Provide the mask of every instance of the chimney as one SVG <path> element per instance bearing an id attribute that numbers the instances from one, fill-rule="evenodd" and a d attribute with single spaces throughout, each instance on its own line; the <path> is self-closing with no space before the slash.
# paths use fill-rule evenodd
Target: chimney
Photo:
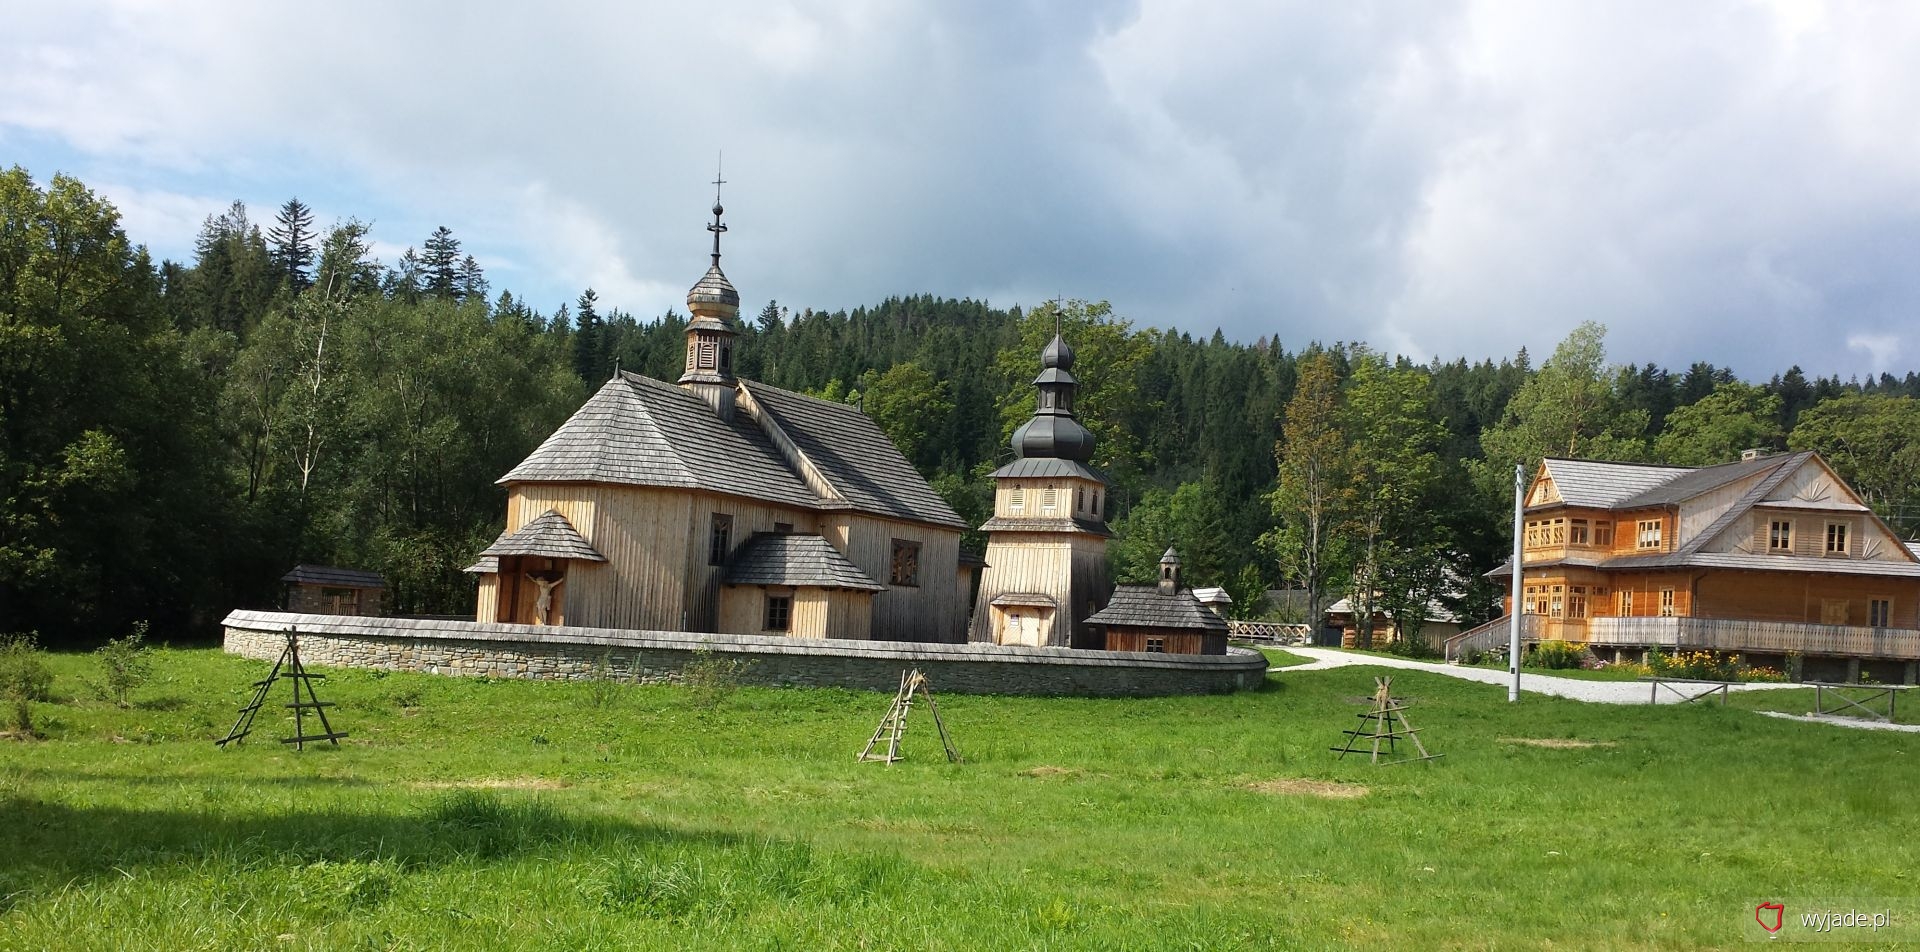
<path id="1" fill-rule="evenodd" d="M 1180 589 L 1180 571 L 1181 561 L 1175 549 L 1170 546 L 1160 561 L 1160 572 L 1157 588 L 1157 594 L 1170 597 L 1178 593 Z"/>

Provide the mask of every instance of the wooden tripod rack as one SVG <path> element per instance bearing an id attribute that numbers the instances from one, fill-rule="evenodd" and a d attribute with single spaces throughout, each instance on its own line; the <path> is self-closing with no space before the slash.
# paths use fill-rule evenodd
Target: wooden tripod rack
<path id="1" fill-rule="evenodd" d="M 297 751 L 304 750 L 305 743 L 327 741 L 338 747 L 338 738 L 347 736 L 346 732 L 332 730 L 324 709 L 334 705 L 319 700 L 311 682 L 324 679 L 325 675 L 308 673 L 301 662 L 298 651 L 297 631 L 291 628 L 286 631 L 286 646 L 267 678 L 253 683 L 256 690 L 249 704 L 239 709 L 239 716 L 227 736 L 215 742 L 217 746 L 240 741 L 250 733 L 255 716 L 265 703 L 274 684 L 281 678 L 289 679 L 293 689 L 292 702 L 285 706 L 294 710 L 296 725 L 294 737 L 282 739 L 282 743 L 293 744 Z M 304 717 L 309 710 L 319 717 L 322 733 L 309 735 L 304 730 Z M 304 685 L 306 700 L 301 700 Z"/>
<path id="2" fill-rule="evenodd" d="M 863 750 L 857 757 L 858 761 L 880 761 L 890 764 L 903 758 L 900 749 L 913 699 L 917 693 L 924 697 L 939 734 L 949 762 L 957 763 L 962 761 L 940 717 L 931 686 L 919 669 L 902 673 L 901 684 L 892 705 Z M 885 738 L 886 748 L 883 754 L 875 751 Z"/>
<path id="3" fill-rule="evenodd" d="M 1434 760 L 1443 755 L 1429 753 L 1405 715 L 1406 706 L 1401 700 L 1391 697 L 1391 677 L 1375 677 L 1377 688 L 1372 700 L 1370 711 L 1356 715 L 1362 719 L 1361 729 L 1342 731 L 1348 737 L 1345 746 L 1329 748 L 1343 758 L 1347 753 L 1369 752 L 1371 764 L 1381 765 Z M 1382 761 L 1382 745 L 1390 758 L 1395 758 L 1397 742 L 1402 739 L 1410 741 L 1418 754 Z"/>

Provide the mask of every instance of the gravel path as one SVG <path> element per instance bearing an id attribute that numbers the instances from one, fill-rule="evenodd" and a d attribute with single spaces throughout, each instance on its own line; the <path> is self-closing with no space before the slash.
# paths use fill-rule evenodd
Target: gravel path
<path id="1" fill-rule="evenodd" d="M 1332 649 L 1305 647 L 1286 647 L 1289 653 L 1313 659 L 1309 664 L 1269 669 L 1277 674 L 1352 666 L 1389 667 L 1429 672 L 1504 687 L 1511 683 L 1511 673 L 1491 669 L 1350 653 Z M 1648 682 L 1586 680 L 1522 672 L 1521 691 L 1596 703 L 1639 705 L 1648 704 L 1652 689 Z M 1756 684 L 1732 684 L 1731 691 L 1752 691 L 1799 687 L 1792 684 Z M 1683 696 L 1663 688 L 1657 703 L 1680 703 Z M 1688 687 L 1682 683 L 1674 688 L 1684 691 Z"/>

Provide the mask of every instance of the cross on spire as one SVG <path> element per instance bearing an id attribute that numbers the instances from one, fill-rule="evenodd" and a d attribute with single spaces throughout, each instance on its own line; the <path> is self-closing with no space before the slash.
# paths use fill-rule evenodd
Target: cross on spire
<path id="1" fill-rule="evenodd" d="M 721 193 L 721 186 L 726 183 L 722 175 L 723 152 L 717 159 L 716 166 L 716 178 L 713 183 L 716 187 L 716 199 L 712 209 L 715 221 L 706 228 L 715 235 L 712 256 L 716 268 L 721 257 L 720 244 L 720 235 L 727 231 L 727 226 L 721 223 L 721 219 L 724 209 L 720 201 Z"/>

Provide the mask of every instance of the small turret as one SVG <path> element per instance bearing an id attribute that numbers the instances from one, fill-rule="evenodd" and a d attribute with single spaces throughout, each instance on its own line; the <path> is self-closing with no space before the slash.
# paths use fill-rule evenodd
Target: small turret
<path id="1" fill-rule="evenodd" d="M 1015 431 L 1011 443 L 1015 456 L 1022 458 L 1055 458 L 1086 462 L 1092 458 L 1095 436 L 1078 422 L 1073 409 L 1077 380 L 1070 372 L 1075 360 L 1074 352 L 1058 331 L 1040 355 L 1043 369 L 1033 382 L 1038 391 L 1034 416 Z"/>
<path id="2" fill-rule="evenodd" d="M 708 402 L 722 419 L 731 419 L 734 407 L 736 382 L 732 372 L 731 352 L 736 332 L 734 324 L 741 299 L 720 268 L 720 237 L 728 228 L 720 221 L 724 210 L 717 193 L 713 210 L 714 222 L 706 227 L 714 236 L 712 262 L 707 272 L 689 291 L 687 303 L 692 316 L 687 328 L 685 370 L 678 382 Z"/>
<path id="3" fill-rule="evenodd" d="M 1175 549 L 1170 546 L 1163 555 L 1160 561 L 1160 572 L 1156 592 L 1162 596 L 1174 596 L 1180 591 L 1180 576 L 1181 560 Z"/>

